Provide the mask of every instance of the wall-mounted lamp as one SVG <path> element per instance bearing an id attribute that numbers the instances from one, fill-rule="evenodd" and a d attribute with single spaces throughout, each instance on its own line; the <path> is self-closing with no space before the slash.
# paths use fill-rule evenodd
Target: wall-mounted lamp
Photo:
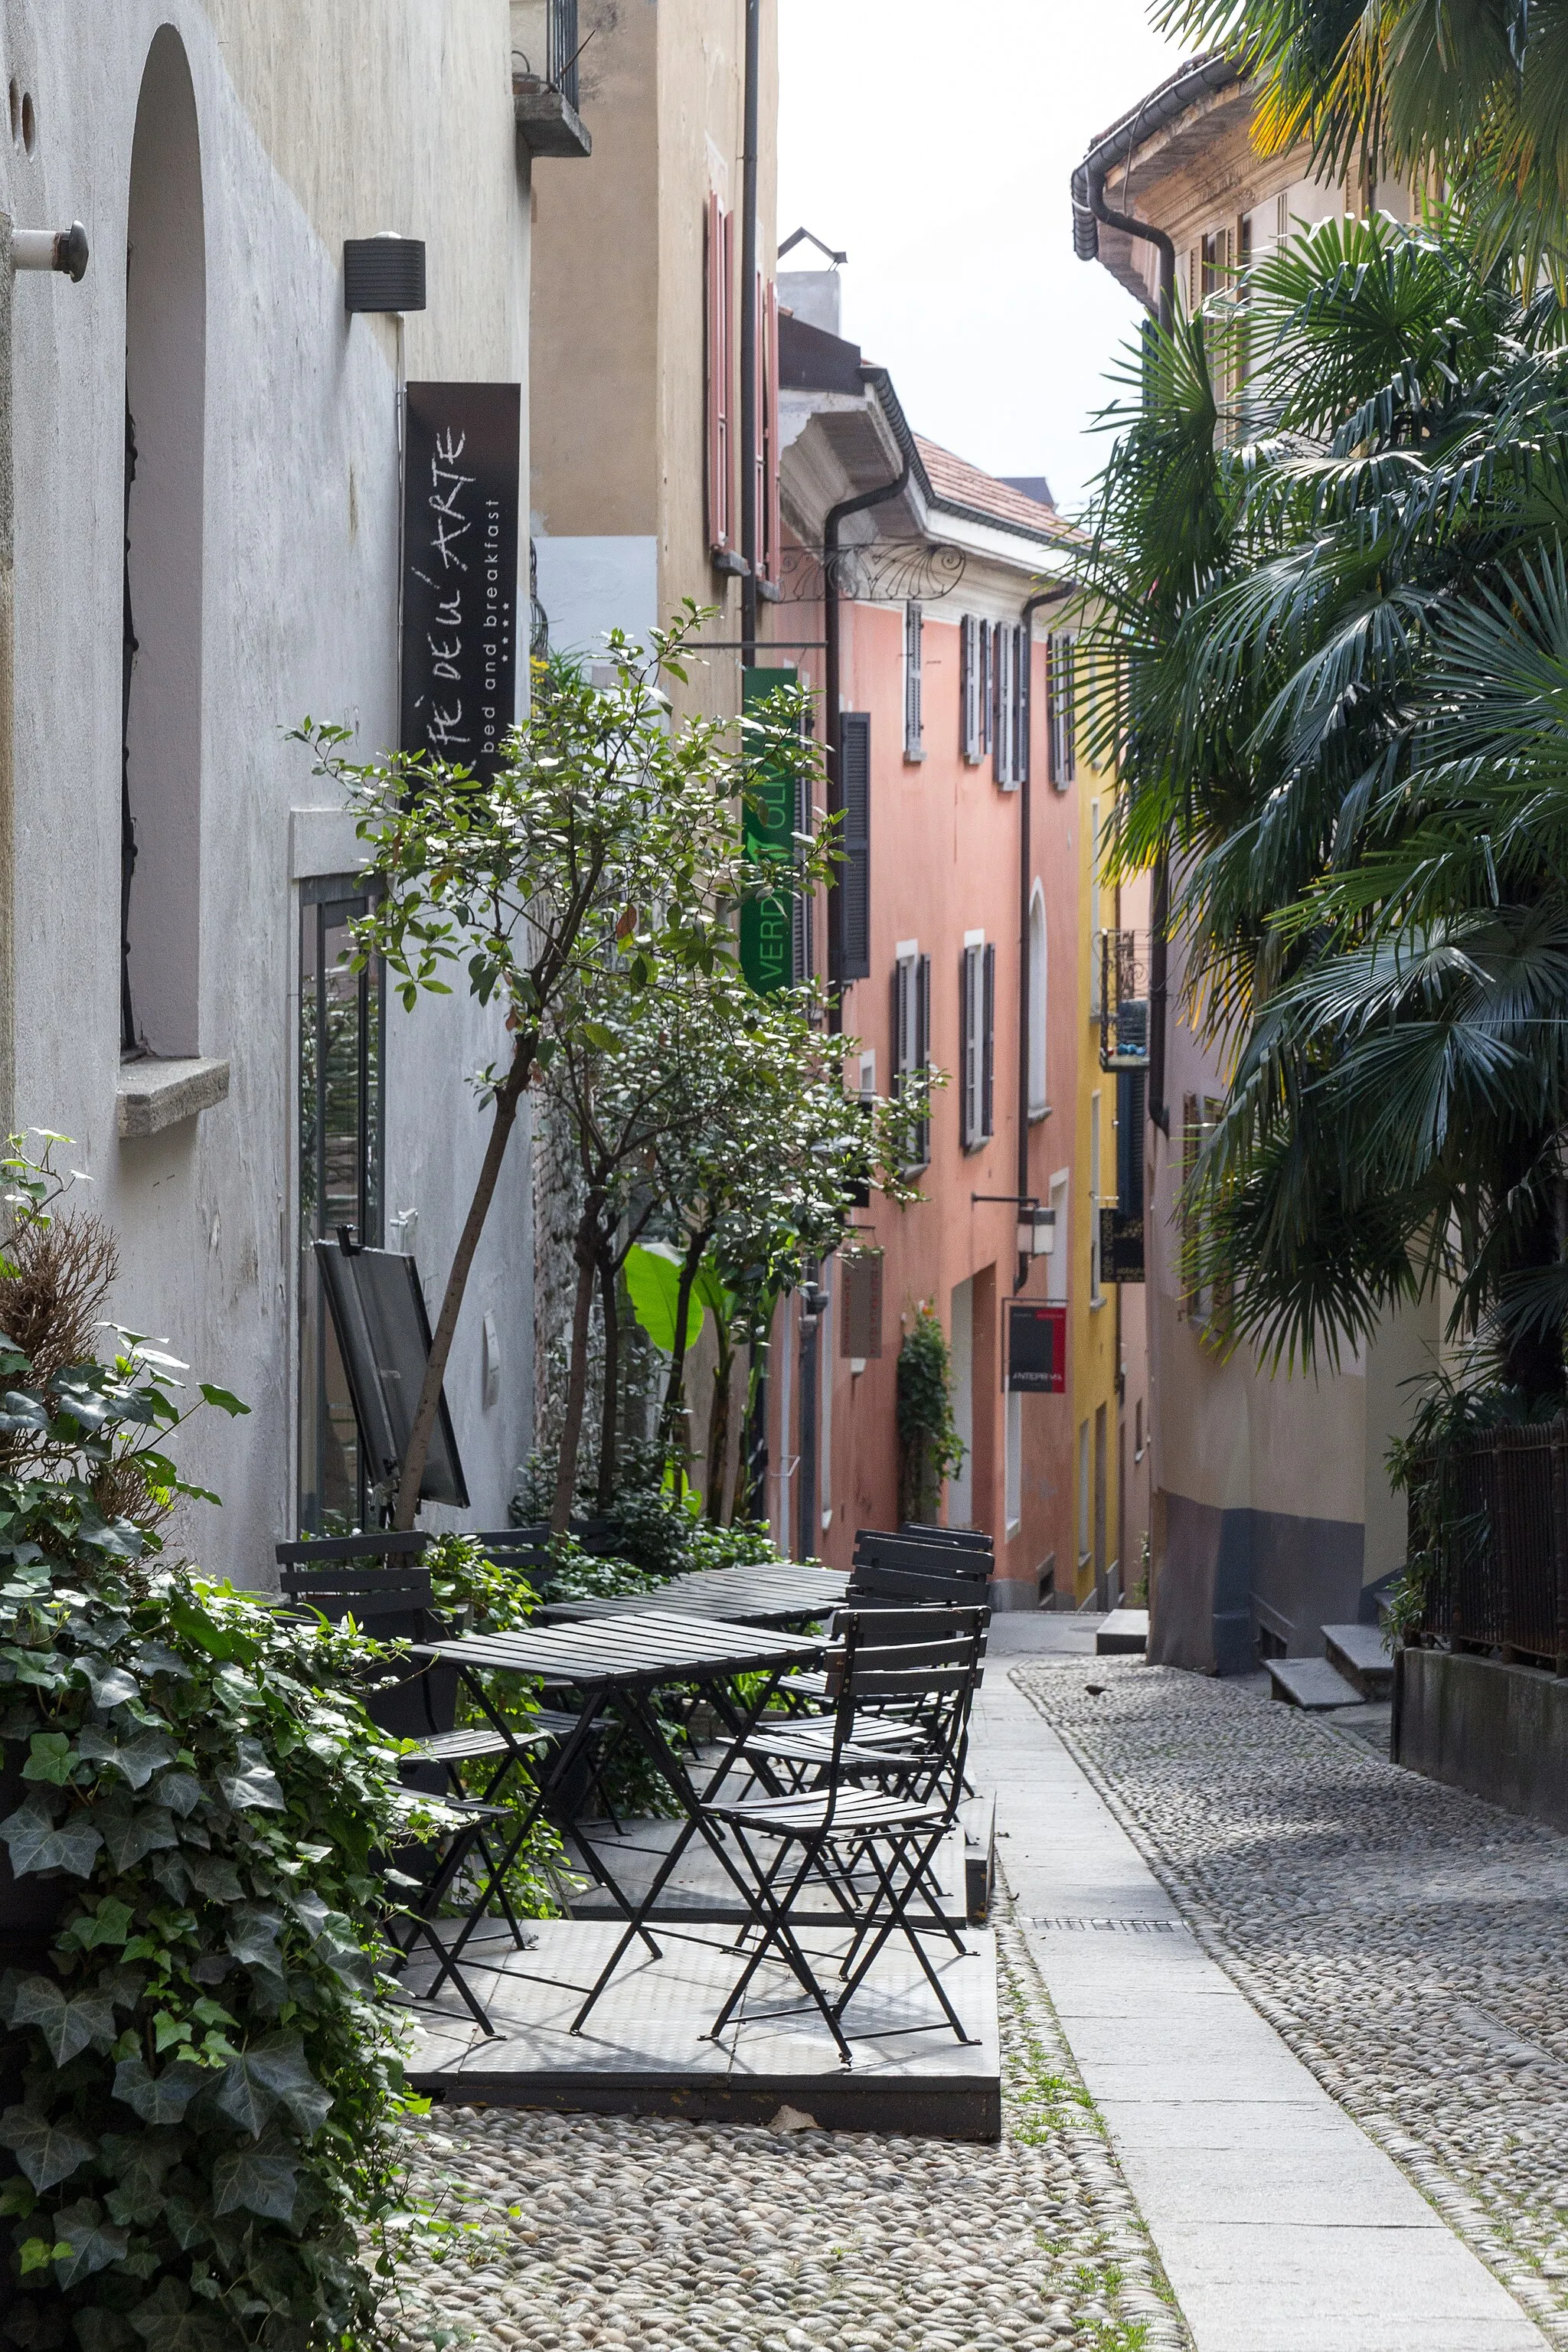
<path id="1" fill-rule="evenodd" d="M 344 307 L 347 313 L 405 313 L 426 309 L 426 245 L 423 240 L 404 237 L 395 232 L 383 232 L 367 238 L 344 240 Z"/>
<path id="2" fill-rule="evenodd" d="M 1026 1205 L 1016 1225 L 1016 1246 L 1019 1255 L 1034 1256 L 1053 1255 L 1055 1244 L 1056 1211 L 1047 1207 Z"/>
<path id="3" fill-rule="evenodd" d="M 73 282 L 80 282 L 88 268 L 89 247 L 84 226 L 79 221 L 64 231 L 13 229 L 11 238 L 13 268 L 17 270 L 53 271 L 68 276 Z"/>

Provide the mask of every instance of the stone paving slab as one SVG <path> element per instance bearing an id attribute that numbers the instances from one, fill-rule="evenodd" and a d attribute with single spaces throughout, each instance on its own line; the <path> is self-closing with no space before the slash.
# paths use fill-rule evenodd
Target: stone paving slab
<path id="1" fill-rule="evenodd" d="M 1157 1879 L 1116 1813 L 1036 1710 L 1084 1732 L 1084 1753 L 1110 1759 L 1117 1790 L 1157 1790 L 1173 1751 L 1182 1757 L 1183 1823 L 1195 1842 L 1207 1837 L 1242 1884 L 1255 1866 L 1255 1821 L 1211 1801 L 1205 1774 L 1242 1780 L 1226 1738 L 1235 1718 L 1200 1700 L 1196 1721 L 1182 1720 L 1180 1686 L 1197 1681 L 1137 1662 L 1035 1663 L 987 1680 L 980 1752 L 997 1779 L 1001 1862 L 1023 1920 L 1121 1916 L 1142 1930 L 1080 1936 L 1026 1924 L 1026 1935 L 1200 2352 L 1541 2352 L 1545 2337 L 1483 2262 L 1450 2230 L 1405 2172 L 1352 2121 L 1264 2015 L 1250 1981 L 1245 1997 L 1198 1934 L 1152 1932 L 1163 1923 L 1194 1925 L 1176 1881 Z M 1220 1710 L 1246 1705 L 1248 1727 L 1278 1720 L 1307 1736 L 1319 1779 L 1371 1769 L 1376 1760 L 1295 1710 L 1251 1696 L 1218 1698 Z M 1301 1851 L 1289 1853 L 1298 1897 L 1312 1905 L 1318 1894 Z M 1342 1918 L 1348 1890 L 1335 1886 L 1325 1916 Z"/>

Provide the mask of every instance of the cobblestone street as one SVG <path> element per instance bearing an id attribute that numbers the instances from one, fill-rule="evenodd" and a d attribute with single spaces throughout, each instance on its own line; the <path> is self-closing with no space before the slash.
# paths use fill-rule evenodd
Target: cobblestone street
<path id="1" fill-rule="evenodd" d="M 1507 2284 L 1552 2342 L 1568 2346 L 1568 1958 L 1563 1936 L 1568 1845 L 1554 1833 L 1391 1766 L 1360 1739 L 1241 1685 L 1123 1660 L 1031 1662 L 1016 1677 L 1128 1829 L 1194 1933 L 1300 2058 Z"/>
<path id="2" fill-rule="evenodd" d="M 404 2277 L 403 2341 L 523 2347 L 530 2352 L 616 2345 L 650 2352 L 787 2352 L 810 2345 L 844 2352 L 1005 2352 L 1073 2347 L 1090 2352 L 1184 2352 L 1189 2341 L 1021 1937 L 1002 1927 L 1005 2137 L 994 2147 L 799 2128 L 790 2117 L 773 2130 L 468 2107 L 437 2113 L 421 2137 L 417 2185 L 468 2221 L 446 2261 L 414 2264 Z"/>

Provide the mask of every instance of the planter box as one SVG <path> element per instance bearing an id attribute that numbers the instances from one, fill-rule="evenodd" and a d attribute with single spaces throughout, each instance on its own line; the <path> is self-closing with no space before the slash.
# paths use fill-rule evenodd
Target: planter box
<path id="1" fill-rule="evenodd" d="M 1568 1681 L 1540 1669 L 1464 1654 L 1405 1647 L 1396 1661 L 1392 1753 L 1394 1761 L 1426 1777 L 1468 1791 L 1509 1811 L 1568 1832 Z"/>

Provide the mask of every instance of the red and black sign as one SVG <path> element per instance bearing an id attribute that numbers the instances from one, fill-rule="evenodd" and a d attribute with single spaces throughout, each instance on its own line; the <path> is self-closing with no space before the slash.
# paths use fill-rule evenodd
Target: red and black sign
<path id="1" fill-rule="evenodd" d="M 1008 1342 L 1006 1388 L 1010 1391 L 1058 1394 L 1066 1391 L 1067 1311 L 1065 1305 L 1016 1300 L 1008 1304 Z"/>

